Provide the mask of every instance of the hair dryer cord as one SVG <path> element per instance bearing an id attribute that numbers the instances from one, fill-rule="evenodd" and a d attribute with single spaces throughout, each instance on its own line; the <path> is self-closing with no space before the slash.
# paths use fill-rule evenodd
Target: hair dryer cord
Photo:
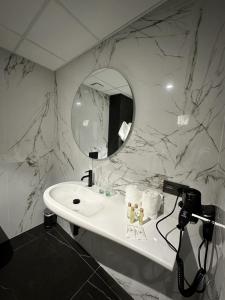
<path id="1" fill-rule="evenodd" d="M 176 258 L 178 269 L 178 287 L 181 294 L 185 297 L 190 297 L 196 292 L 200 293 L 204 292 L 205 288 L 205 286 L 200 290 L 198 290 L 200 284 L 205 277 L 206 271 L 206 265 L 208 248 L 207 246 L 205 256 L 204 263 L 204 270 L 201 266 L 201 262 L 200 264 L 200 268 L 197 272 L 193 281 L 189 286 L 189 287 L 185 289 L 184 284 L 185 280 L 184 273 L 184 266 L 183 261 L 180 257 L 179 252 L 180 254 L 181 243 L 182 235 L 182 231 L 180 231 L 180 235 L 179 244 L 178 250 Z M 199 248 L 200 250 L 203 243 L 203 242 L 202 242 Z M 200 263 L 200 259 L 199 257 L 199 261 Z"/>

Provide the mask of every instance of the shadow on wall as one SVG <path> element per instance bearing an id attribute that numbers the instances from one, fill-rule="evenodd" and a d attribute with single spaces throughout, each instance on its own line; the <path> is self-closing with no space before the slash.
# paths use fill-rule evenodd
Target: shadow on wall
<path id="1" fill-rule="evenodd" d="M 99 262 L 107 267 L 132 279 L 162 294 L 171 299 L 175 299 L 177 300 L 184 299 L 180 294 L 177 287 L 177 273 L 176 264 L 175 266 L 172 272 L 171 272 L 158 264 L 131 250 L 119 244 L 100 236 L 82 229 L 80 229 L 80 233 L 76 238 L 77 241 Z M 188 234 L 186 231 L 182 239 L 185 241 L 182 246 L 181 255 L 184 260 L 185 268 L 185 275 L 188 281 L 192 281 L 198 267 L 193 253 L 190 239 Z M 200 299 L 200 294 L 197 294 L 188 299 L 195 300 Z M 164 247 L 167 247 L 166 243 Z"/>

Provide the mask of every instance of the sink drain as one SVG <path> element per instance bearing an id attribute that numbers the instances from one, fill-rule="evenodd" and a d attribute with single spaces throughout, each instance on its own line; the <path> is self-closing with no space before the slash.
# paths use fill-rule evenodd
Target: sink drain
<path id="1" fill-rule="evenodd" d="M 79 204 L 80 203 L 80 199 L 74 199 L 73 202 L 73 204 Z"/>

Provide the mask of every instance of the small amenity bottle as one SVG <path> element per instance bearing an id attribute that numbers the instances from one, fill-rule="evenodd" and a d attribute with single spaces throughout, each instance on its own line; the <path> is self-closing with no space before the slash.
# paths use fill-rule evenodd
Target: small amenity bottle
<path id="1" fill-rule="evenodd" d="M 127 213 L 127 218 L 130 219 L 131 209 L 131 202 L 128 202 Z"/>
<path id="2" fill-rule="evenodd" d="M 144 213 L 144 209 L 142 208 L 140 208 L 139 219 L 139 224 L 142 225 L 143 225 Z"/>
<path id="3" fill-rule="evenodd" d="M 135 211 L 134 207 L 131 206 L 130 219 L 130 223 L 134 223 L 135 221 Z"/>
<path id="4" fill-rule="evenodd" d="M 135 210 L 135 221 L 138 220 L 139 216 L 138 205 L 136 202 L 134 206 Z"/>

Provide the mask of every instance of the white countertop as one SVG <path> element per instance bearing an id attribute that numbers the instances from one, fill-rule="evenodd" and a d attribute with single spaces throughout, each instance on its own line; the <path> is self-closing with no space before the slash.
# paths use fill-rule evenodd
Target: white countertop
<path id="1" fill-rule="evenodd" d="M 176 253 L 169 248 L 167 244 L 159 234 L 155 225 L 158 220 L 152 220 L 143 225 L 147 240 L 132 240 L 126 238 L 127 222 L 129 225 L 129 221 L 126 217 L 126 208 L 123 196 L 119 195 L 108 197 L 104 197 L 104 207 L 99 213 L 88 217 L 80 214 L 70 209 L 55 201 L 53 201 L 45 195 L 48 190 L 46 190 L 44 197 L 44 201 L 47 207 L 55 213 L 70 222 L 95 233 L 110 239 L 124 246 L 129 248 L 146 257 L 158 263 L 171 271 L 173 270 L 176 257 Z M 170 217 L 159 224 L 160 231 L 165 235 L 170 232 L 167 237 L 177 249 L 179 240 L 179 232 L 177 229 L 173 230 L 177 224 L 177 217 Z M 171 209 L 174 204 L 174 202 L 172 202 Z M 90 189 L 97 189 L 94 187 Z M 159 219 L 163 217 L 162 214 Z"/>

